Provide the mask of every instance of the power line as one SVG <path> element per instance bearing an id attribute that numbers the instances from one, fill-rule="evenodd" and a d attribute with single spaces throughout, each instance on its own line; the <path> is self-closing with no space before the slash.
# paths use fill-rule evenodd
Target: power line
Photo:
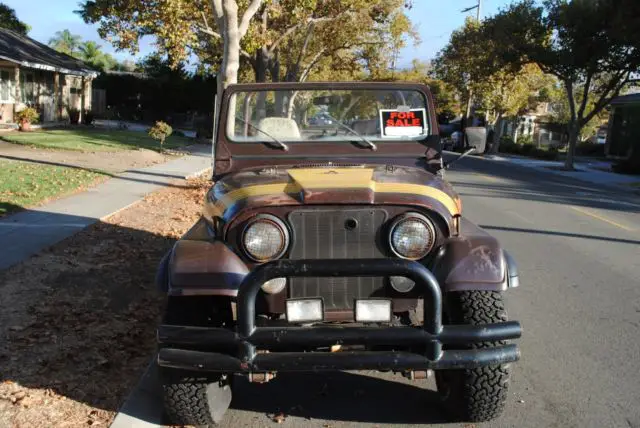
<path id="1" fill-rule="evenodd" d="M 474 9 L 477 9 L 476 19 L 479 23 L 480 19 L 481 10 L 482 0 L 478 0 L 478 4 L 461 10 L 461 13 L 465 13 L 470 11 Z"/>

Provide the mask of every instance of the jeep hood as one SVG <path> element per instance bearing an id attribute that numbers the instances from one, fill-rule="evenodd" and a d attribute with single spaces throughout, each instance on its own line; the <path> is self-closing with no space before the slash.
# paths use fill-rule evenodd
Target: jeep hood
<path id="1" fill-rule="evenodd" d="M 230 174 L 219 180 L 208 193 L 205 210 L 205 216 L 210 218 L 217 217 L 228 223 L 240 210 L 272 206 L 286 206 L 326 204 L 331 205 L 413 205 L 435 210 L 448 222 L 452 217 L 461 214 L 461 201 L 449 184 L 443 181 L 435 175 L 418 168 L 374 165 L 352 166 L 322 165 L 318 167 L 283 166 L 253 169 Z"/>

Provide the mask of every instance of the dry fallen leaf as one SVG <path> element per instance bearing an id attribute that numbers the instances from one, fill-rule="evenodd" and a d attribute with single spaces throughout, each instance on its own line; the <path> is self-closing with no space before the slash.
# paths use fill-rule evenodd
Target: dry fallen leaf
<path id="1" fill-rule="evenodd" d="M 286 418 L 285 414 L 281 412 L 279 412 L 273 416 L 272 420 L 277 423 L 280 424 L 284 422 Z"/>

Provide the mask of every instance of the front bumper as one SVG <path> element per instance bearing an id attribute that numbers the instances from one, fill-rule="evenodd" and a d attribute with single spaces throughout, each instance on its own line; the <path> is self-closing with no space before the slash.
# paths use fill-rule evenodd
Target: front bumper
<path id="1" fill-rule="evenodd" d="M 344 370 L 413 370 L 470 368 L 516 361 L 520 358 L 516 344 L 476 349 L 443 349 L 443 345 L 464 348 L 473 343 L 515 339 L 521 336 L 521 325 L 515 321 L 481 325 L 442 325 L 442 295 L 437 280 L 427 268 L 416 262 L 397 259 L 376 259 L 334 260 L 280 260 L 266 263 L 258 267 L 245 278 L 239 289 L 237 300 L 237 329 L 161 325 L 158 330 L 159 351 L 158 366 L 185 370 L 238 373 L 245 372 Z M 256 327 L 255 302 L 261 285 L 271 278 L 293 276 L 327 277 L 332 276 L 405 276 L 413 280 L 423 293 L 424 302 L 423 327 L 336 327 L 324 326 L 302 327 Z M 333 345 L 375 347 L 404 350 L 327 352 L 288 352 L 292 349 L 329 347 Z"/>

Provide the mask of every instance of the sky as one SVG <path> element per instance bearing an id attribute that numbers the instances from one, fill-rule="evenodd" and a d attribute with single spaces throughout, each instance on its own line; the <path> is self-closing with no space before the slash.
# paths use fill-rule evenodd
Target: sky
<path id="1" fill-rule="evenodd" d="M 150 38 L 143 40 L 138 54 L 134 58 L 126 52 L 116 52 L 108 42 L 101 40 L 97 32 L 97 26 L 85 24 L 77 14 L 72 12 L 78 8 L 79 0 L 1 0 L 14 9 L 19 19 L 31 26 L 30 37 L 45 43 L 58 31 L 68 29 L 74 34 L 80 35 L 85 41 L 90 40 L 98 42 L 105 52 L 110 53 L 120 60 L 131 59 L 135 61 L 154 51 Z M 422 41 L 418 46 L 411 45 L 401 50 L 398 62 L 398 68 L 408 67 L 413 59 L 426 60 L 432 59 L 447 42 L 452 31 L 462 25 L 466 16 L 475 16 L 475 10 L 463 14 L 460 10 L 477 4 L 477 0 L 413 0 L 413 7 L 408 13 L 419 33 Z M 481 16 L 485 17 L 493 15 L 501 8 L 508 4 L 510 0 L 482 0 Z"/>

